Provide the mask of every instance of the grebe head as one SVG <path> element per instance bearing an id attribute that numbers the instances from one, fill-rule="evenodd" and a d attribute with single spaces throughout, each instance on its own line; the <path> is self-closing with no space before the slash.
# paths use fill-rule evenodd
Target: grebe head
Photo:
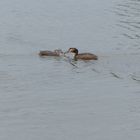
<path id="1" fill-rule="evenodd" d="M 78 55 L 78 49 L 74 48 L 69 48 L 68 52 L 73 53 L 76 55 Z"/>
<path id="2" fill-rule="evenodd" d="M 69 48 L 68 51 L 67 51 L 64 53 L 66 57 L 76 60 L 77 60 L 76 57 L 78 54 L 78 49 L 74 48 Z"/>

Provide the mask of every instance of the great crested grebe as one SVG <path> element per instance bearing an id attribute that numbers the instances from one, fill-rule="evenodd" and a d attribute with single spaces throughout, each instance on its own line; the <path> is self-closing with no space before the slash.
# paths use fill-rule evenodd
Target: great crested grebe
<path id="1" fill-rule="evenodd" d="M 63 54 L 62 50 L 58 50 L 50 51 L 46 50 L 44 51 L 40 51 L 39 54 L 41 56 L 59 56 L 63 55 Z"/>
<path id="2" fill-rule="evenodd" d="M 78 49 L 74 48 L 68 48 L 70 49 L 66 52 L 71 53 L 73 53 L 74 59 L 75 60 L 81 59 L 82 60 L 97 60 L 98 58 L 95 54 L 89 53 L 78 53 Z"/>

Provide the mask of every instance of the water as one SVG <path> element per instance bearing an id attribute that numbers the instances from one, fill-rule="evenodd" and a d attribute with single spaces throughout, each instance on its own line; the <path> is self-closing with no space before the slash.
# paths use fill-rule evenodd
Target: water
<path id="1" fill-rule="evenodd" d="M 125 140 L 140 140 L 140 124 L 139 120 L 140 114 L 140 52 L 140 0 L 108 0 L 104 1 L 92 0 L 83 1 L 85 0 L 54 0 L 50 1 L 46 0 L 10 0 L 0 1 L 0 93 L 0 140 L 31 140 L 46 139 L 51 140 L 58 139 L 75 140 L 79 139 L 84 140 L 113 140 Z M 99 56 L 99 60 L 86 62 L 82 61 L 75 62 L 76 67 L 70 64 L 69 61 L 63 58 L 40 58 L 38 55 L 39 50 L 50 50 L 59 49 L 66 50 L 70 47 L 77 47 L 82 52 L 93 52 Z"/>

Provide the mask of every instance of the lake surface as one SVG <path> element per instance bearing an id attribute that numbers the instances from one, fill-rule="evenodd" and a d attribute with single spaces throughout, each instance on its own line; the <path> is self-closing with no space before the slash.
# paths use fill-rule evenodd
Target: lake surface
<path id="1" fill-rule="evenodd" d="M 63 140 L 140 140 L 140 0 L 108 0 L 104 1 L 94 0 L 40 0 L 1 0 L 0 3 L 0 140 Z M 74 47 L 78 48 L 80 52 L 91 52 L 97 54 L 100 60 L 96 61 L 81 61 L 73 62 L 75 66 L 71 65 L 66 58 L 40 58 L 37 53 L 41 50 L 48 50 L 61 49 L 65 52 L 69 47 Z"/>

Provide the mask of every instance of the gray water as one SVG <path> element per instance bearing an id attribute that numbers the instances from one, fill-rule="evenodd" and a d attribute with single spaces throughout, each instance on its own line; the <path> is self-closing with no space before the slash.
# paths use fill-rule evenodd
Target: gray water
<path id="1" fill-rule="evenodd" d="M 140 140 L 140 48 L 140 0 L 108 0 L 104 1 L 94 0 L 42 0 L 1 0 L 0 3 L 0 140 L 91 140 Z M 65 51 L 70 47 L 74 47 L 78 48 L 80 52 L 92 52 L 99 56 L 99 61 L 81 61 L 73 62 L 76 67 L 72 65 L 64 58 L 40 58 L 37 53 L 41 50 L 48 50 L 61 49 Z"/>

